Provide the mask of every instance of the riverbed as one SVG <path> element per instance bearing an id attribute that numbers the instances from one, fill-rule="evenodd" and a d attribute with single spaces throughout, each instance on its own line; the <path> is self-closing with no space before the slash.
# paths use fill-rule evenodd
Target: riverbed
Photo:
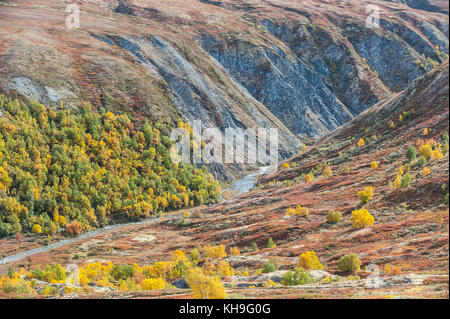
<path id="1" fill-rule="evenodd" d="M 262 175 L 266 173 L 270 170 L 271 166 L 263 166 L 265 167 L 260 167 L 258 171 L 252 172 L 248 174 L 242 178 L 235 181 L 230 187 L 223 190 L 222 195 L 222 200 L 226 201 L 227 200 L 238 197 L 243 194 L 251 190 L 256 184 L 258 176 Z"/>

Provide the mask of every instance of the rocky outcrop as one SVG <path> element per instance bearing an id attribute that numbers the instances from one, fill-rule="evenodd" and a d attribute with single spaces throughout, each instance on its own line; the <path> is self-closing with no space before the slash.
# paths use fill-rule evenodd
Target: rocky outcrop
<path id="1" fill-rule="evenodd" d="M 236 40 L 230 45 L 217 39 L 210 35 L 205 35 L 202 39 L 202 46 L 208 52 L 219 62 L 243 85 L 248 89 L 250 93 L 262 103 L 276 116 L 296 134 L 304 134 L 310 136 L 318 136 L 337 127 L 351 119 L 352 115 L 333 93 L 316 73 L 312 72 L 304 62 L 294 56 L 288 56 L 281 48 L 274 45 L 270 48 L 257 46 L 249 42 Z"/>

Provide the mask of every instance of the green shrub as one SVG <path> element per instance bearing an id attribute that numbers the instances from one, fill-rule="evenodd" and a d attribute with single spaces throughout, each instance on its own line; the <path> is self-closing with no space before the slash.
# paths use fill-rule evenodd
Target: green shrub
<path id="1" fill-rule="evenodd" d="M 401 188 L 405 188 L 409 186 L 411 179 L 411 177 L 409 173 L 408 172 L 404 174 L 401 180 L 400 187 Z"/>
<path id="2" fill-rule="evenodd" d="M 1 220 L 0 223 L 0 238 L 2 237 L 6 237 L 10 235 L 11 233 L 11 228 L 10 224 L 6 223 L 3 223 Z"/>
<path id="3" fill-rule="evenodd" d="M 427 160 L 424 156 L 420 156 L 418 160 L 418 165 L 421 167 L 427 164 Z"/>
<path id="4" fill-rule="evenodd" d="M 266 247 L 269 248 L 275 247 L 273 246 L 275 245 L 272 238 L 270 237 L 268 240 Z"/>
<path id="5" fill-rule="evenodd" d="M 353 254 L 348 254 L 340 258 L 338 262 L 338 268 L 341 272 L 350 273 L 354 273 L 359 271 L 360 269 L 361 262 L 356 254 L 352 253 Z"/>
<path id="6" fill-rule="evenodd" d="M 302 269 L 296 268 L 294 272 L 290 271 L 284 274 L 281 280 L 282 285 L 286 286 L 299 285 L 306 284 L 310 284 L 315 282 L 313 278 L 307 273 Z"/>
<path id="7" fill-rule="evenodd" d="M 66 279 L 66 272 L 64 268 L 59 264 L 49 264 L 51 265 L 46 265 L 44 269 L 37 268 L 31 271 L 32 277 L 39 280 L 47 282 L 52 282 L 50 281 L 54 280 L 58 282 L 63 281 Z"/>
<path id="8" fill-rule="evenodd" d="M 113 278 L 113 279 L 118 281 L 122 279 L 125 280 L 125 279 L 133 277 L 134 274 L 134 270 L 133 266 L 129 265 L 123 265 L 118 264 L 114 265 L 110 272 L 110 274 Z"/>
<path id="9" fill-rule="evenodd" d="M 184 220 L 186 219 L 182 219 L 178 224 L 179 227 L 185 227 L 187 224 L 188 223 Z"/>
<path id="10" fill-rule="evenodd" d="M 339 223 L 342 219 L 342 214 L 340 212 L 336 211 L 330 211 L 327 216 L 326 219 L 328 223 Z"/>
<path id="11" fill-rule="evenodd" d="M 406 153 L 406 157 L 408 160 L 410 162 L 416 159 L 417 154 L 416 150 L 413 146 L 409 146 L 409 147 Z"/>
<path id="12" fill-rule="evenodd" d="M 265 262 L 262 269 L 262 273 L 268 273 L 273 272 L 279 270 L 279 265 L 275 259 L 271 258 L 269 258 L 269 260 Z"/>

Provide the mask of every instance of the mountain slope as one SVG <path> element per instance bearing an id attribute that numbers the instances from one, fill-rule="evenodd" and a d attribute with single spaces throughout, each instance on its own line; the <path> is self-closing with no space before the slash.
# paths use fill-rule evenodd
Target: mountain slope
<path id="1" fill-rule="evenodd" d="M 61 1 L 22 1 L 0 3 L 0 88 L 18 91 L 46 103 L 63 103 L 68 107 L 77 107 L 81 100 L 88 100 L 94 105 L 156 119 L 167 118 L 201 119 L 209 125 L 238 127 L 275 126 L 281 129 L 281 148 L 284 158 L 298 151 L 298 142 L 292 134 L 316 137 L 336 128 L 377 102 L 403 89 L 416 78 L 447 58 L 448 48 L 448 15 L 415 9 L 402 4 L 384 1 L 373 1 L 382 8 L 381 29 L 366 28 L 366 5 L 358 1 L 304 1 L 300 4 L 292 1 L 200 1 L 196 0 L 142 1 L 133 0 L 107 1 L 86 1 L 81 4 L 81 29 L 65 29 L 65 6 Z"/>

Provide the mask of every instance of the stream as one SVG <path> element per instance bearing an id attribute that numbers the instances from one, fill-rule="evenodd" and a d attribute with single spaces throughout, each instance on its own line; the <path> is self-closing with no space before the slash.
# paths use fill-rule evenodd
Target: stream
<path id="1" fill-rule="evenodd" d="M 248 174 L 242 178 L 235 181 L 230 187 L 223 190 L 222 194 L 227 193 L 225 192 L 230 192 L 232 196 L 230 197 L 235 198 L 249 191 L 255 186 L 257 177 L 267 172 L 271 167 L 272 166 L 264 166 L 259 168 L 259 170 Z M 225 199 L 222 195 L 222 200 L 226 201 L 228 199 Z"/>
<path id="2" fill-rule="evenodd" d="M 111 225 L 86 232 L 76 237 L 64 239 L 47 245 L 10 255 L 0 259 L 0 265 L 17 261 L 36 254 L 45 253 L 57 248 L 73 243 L 94 237 L 109 231 L 123 227 L 135 225 L 151 224 L 159 220 L 159 217 L 153 217 L 141 221 Z M 259 175 L 263 174 L 269 170 L 271 166 L 263 166 L 265 167 L 260 167 L 258 171 L 250 173 L 242 178 L 236 181 L 228 188 L 223 190 L 223 193 L 227 191 L 231 192 L 233 198 L 238 196 L 247 192 L 255 186 L 256 180 Z M 226 200 L 223 197 L 222 200 Z"/>

